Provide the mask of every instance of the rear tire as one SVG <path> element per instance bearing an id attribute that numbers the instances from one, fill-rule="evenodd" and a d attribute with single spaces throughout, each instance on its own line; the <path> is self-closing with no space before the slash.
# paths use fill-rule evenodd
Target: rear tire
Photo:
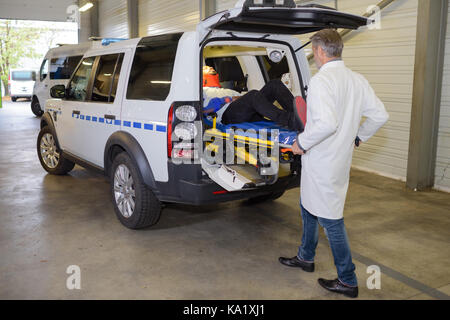
<path id="1" fill-rule="evenodd" d="M 15 97 L 11 97 L 11 101 L 14 102 L 18 101 L 17 100 L 17 98 Z"/>
<path id="2" fill-rule="evenodd" d="M 155 225 L 159 220 L 161 213 L 161 203 L 154 194 L 145 184 L 134 162 L 126 152 L 122 152 L 114 158 L 110 175 L 110 187 L 115 213 L 120 222 L 126 227 L 132 229 L 139 229 Z"/>
<path id="3" fill-rule="evenodd" d="M 34 115 L 38 116 L 36 117 L 41 117 L 43 113 L 42 109 L 41 109 L 39 101 L 35 98 L 34 97 L 31 101 L 31 109 Z"/>
<path id="4" fill-rule="evenodd" d="M 71 171 L 74 168 L 75 164 L 61 155 L 61 151 L 57 148 L 56 144 L 56 140 L 52 132 L 48 126 L 43 127 L 38 135 L 37 144 L 37 151 L 40 162 L 42 166 L 48 173 L 56 175 L 64 175 Z"/>

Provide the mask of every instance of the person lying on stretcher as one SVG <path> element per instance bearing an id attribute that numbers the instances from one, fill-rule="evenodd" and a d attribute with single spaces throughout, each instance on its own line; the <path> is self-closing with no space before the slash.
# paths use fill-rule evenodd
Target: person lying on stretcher
<path id="1" fill-rule="evenodd" d="M 252 90 L 243 95 L 233 90 L 221 88 L 218 78 L 218 74 L 213 68 L 205 66 L 203 70 L 204 109 L 203 113 L 206 114 L 216 113 L 218 122 L 226 125 L 247 122 L 254 122 L 265 121 L 267 118 L 279 125 L 286 128 L 291 131 L 301 132 L 305 128 L 299 117 L 295 114 L 294 105 L 297 101 L 287 87 L 280 80 L 276 79 L 270 81 L 260 90 Z M 281 109 L 274 105 L 275 100 L 279 103 L 283 109 Z"/>

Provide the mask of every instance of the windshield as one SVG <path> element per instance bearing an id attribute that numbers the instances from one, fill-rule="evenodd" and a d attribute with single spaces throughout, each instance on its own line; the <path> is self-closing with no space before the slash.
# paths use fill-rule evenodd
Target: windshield
<path id="1" fill-rule="evenodd" d="M 33 71 L 14 71 L 11 76 L 11 80 L 18 81 L 33 81 Z"/>

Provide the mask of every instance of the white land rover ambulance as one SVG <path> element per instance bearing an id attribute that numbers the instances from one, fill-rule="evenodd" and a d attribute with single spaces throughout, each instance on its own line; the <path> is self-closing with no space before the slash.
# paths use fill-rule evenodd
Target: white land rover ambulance
<path id="1" fill-rule="evenodd" d="M 286 189 L 299 186 L 300 161 L 284 150 L 290 146 L 268 137 L 262 138 L 256 133 L 258 128 L 279 129 L 273 122 L 239 124 L 227 126 L 217 123 L 214 114 L 203 115 L 203 66 L 211 66 L 219 72 L 221 84 L 242 94 L 253 89 L 260 90 L 269 80 L 289 76 L 291 90 L 294 96 L 306 97 L 310 75 L 309 66 L 301 43 L 294 35 L 312 32 L 325 28 L 341 28 L 356 29 L 367 24 L 369 19 L 318 6 L 296 6 L 293 0 L 248 0 L 233 8 L 200 21 L 196 31 L 139 38 L 93 47 L 85 53 L 66 86 L 58 85 L 51 88 L 52 99 L 47 100 L 37 143 L 38 156 L 43 168 L 51 174 L 66 174 L 77 164 L 98 170 L 110 178 L 112 197 L 117 217 L 126 227 L 136 229 L 156 224 L 160 216 L 162 203 L 204 204 L 241 199 L 265 200 L 280 197 Z M 230 158 L 244 160 L 231 163 L 209 163 L 198 150 L 220 158 L 220 141 L 226 141 L 225 153 L 237 152 Z M 274 155 L 280 158 L 276 173 L 266 170 Z M 255 143 L 269 161 L 262 161 L 263 154 L 252 157 L 249 152 Z M 230 134 L 228 129 L 250 129 L 252 134 Z"/>

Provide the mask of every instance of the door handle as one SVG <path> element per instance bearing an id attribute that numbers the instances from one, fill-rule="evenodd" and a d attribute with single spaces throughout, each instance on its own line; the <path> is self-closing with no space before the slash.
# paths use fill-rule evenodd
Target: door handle
<path id="1" fill-rule="evenodd" d="M 106 119 L 115 120 L 116 118 L 116 116 L 115 115 L 111 115 L 105 114 L 104 117 Z"/>

